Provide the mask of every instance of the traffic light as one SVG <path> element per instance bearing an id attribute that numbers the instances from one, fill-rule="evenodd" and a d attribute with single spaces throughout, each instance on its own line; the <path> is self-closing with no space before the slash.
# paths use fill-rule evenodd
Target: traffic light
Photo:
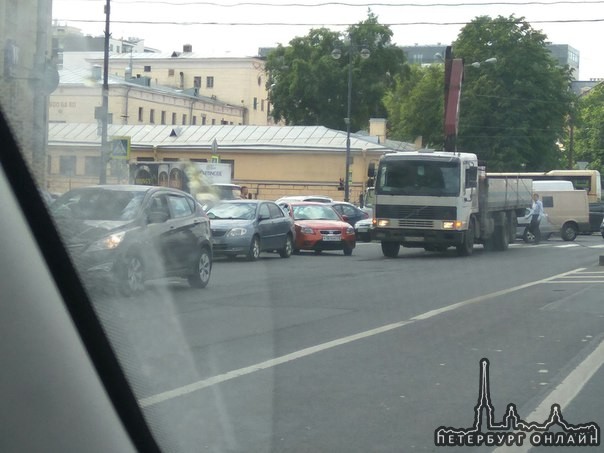
<path id="1" fill-rule="evenodd" d="M 345 189 L 344 186 L 344 179 L 342 178 L 339 179 L 339 184 L 338 189 L 339 191 L 343 191 Z"/>

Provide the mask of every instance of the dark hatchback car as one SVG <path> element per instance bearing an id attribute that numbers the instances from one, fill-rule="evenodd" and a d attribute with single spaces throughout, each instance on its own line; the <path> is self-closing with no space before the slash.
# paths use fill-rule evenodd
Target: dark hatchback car
<path id="1" fill-rule="evenodd" d="M 352 204 L 347 202 L 334 202 L 330 204 L 346 222 L 353 226 L 360 220 L 369 218 L 369 214 Z"/>
<path id="2" fill-rule="evenodd" d="M 244 254 L 249 261 L 256 261 L 262 251 L 276 251 L 284 258 L 291 257 L 295 236 L 294 221 L 275 202 L 262 200 L 231 200 L 222 202 L 209 209 L 207 213 L 211 222 L 214 250 L 216 254 L 231 257 Z"/>
<path id="3" fill-rule="evenodd" d="M 185 277 L 191 286 L 201 288 L 207 286 L 211 275 L 213 255 L 209 220 L 199 204 L 188 194 L 176 189 L 137 185 L 104 185 L 69 190 L 51 205 L 51 212 L 73 260 L 85 283 L 90 288 L 116 289 L 126 295 L 142 291 L 146 280 L 168 277 Z"/>

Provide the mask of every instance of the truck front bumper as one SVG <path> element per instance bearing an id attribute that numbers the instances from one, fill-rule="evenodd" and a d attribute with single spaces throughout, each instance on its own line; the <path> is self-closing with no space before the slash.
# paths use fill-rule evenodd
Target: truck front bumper
<path id="1" fill-rule="evenodd" d="M 450 230 L 424 230 L 418 229 L 408 230 L 385 228 L 376 228 L 372 230 L 372 240 L 388 242 L 397 242 L 406 247 L 422 247 L 429 245 L 454 246 L 463 243 L 464 239 L 464 231 Z"/>

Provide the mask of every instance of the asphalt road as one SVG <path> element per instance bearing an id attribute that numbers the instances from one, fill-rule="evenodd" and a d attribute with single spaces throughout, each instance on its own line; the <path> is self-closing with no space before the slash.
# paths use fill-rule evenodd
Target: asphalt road
<path id="1" fill-rule="evenodd" d="M 384 259 L 378 243 L 359 244 L 350 258 L 340 252 L 306 253 L 283 260 L 276 254 L 263 254 L 258 262 L 216 260 L 210 285 L 204 290 L 189 289 L 181 280 L 153 284 L 141 298 L 97 301 L 96 306 L 110 333 L 143 408 L 162 445 L 171 451 L 277 452 L 398 452 L 443 450 L 435 446 L 435 430 L 440 427 L 472 428 L 480 390 L 481 359 L 488 358 L 490 397 L 495 421 L 501 422 L 509 403 L 513 403 L 523 421 L 545 423 L 554 403 L 559 404 L 565 421 L 571 424 L 596 423 L 604 427 L 604 369 L 599 369 L 604 359 L 604 267 L 597 264 L 604 251 L 602 236 L 581 236 L 571 244 L 554 238 L 537 246 L 516 242 L 505 252 L 487 252 L 476 246 L 473 257 L 459 258 L 452 249 L 446 253 L 428 253 L 418 249 L 402 249 L 398 259 Z M 445 451 L 491 451 L 495 448 L 462 447 Z"/>

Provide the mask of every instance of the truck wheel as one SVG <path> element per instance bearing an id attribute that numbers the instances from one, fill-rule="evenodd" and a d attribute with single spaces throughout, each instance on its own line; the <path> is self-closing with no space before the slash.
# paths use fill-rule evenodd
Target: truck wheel
<path id="1" fill-rule="evenodd" d="M 395 258 L 398 256 L 400 248 L 400 243 L 394 242 L 386 242 L 382 241 L 381 244 L 382 251 L 384 256 L 387 257 L 391 258 Z"/>
<path id="2" fill-rule="evenodd" d="M 574 224 L 570 223 L 565 223 L 562 228 L 561 231 L 561 236 L 564 241 L 574 241 L 576 238 L 578 233 L 577 228 Z"/>
<path id="3" fill-rule="evenodd" d="M 456 246 L 457 256 L 468 256 L 472 255 L 473 251 L 474 241 L 474 225 L 473 221 L 470 221 L 468 229 L 465 233 L 463 243 Z"/>
<path id="4" fill-rule="evenodd" d="M 494 244 L 495 250 L 500 251 L 504 251 L 508 249 L 509 243 L 508 238 L 509 240 L 509 234 L 507 230 L 507 223 L 503 223 L 502 225 L 495 228 L 495 233 Z"/>

